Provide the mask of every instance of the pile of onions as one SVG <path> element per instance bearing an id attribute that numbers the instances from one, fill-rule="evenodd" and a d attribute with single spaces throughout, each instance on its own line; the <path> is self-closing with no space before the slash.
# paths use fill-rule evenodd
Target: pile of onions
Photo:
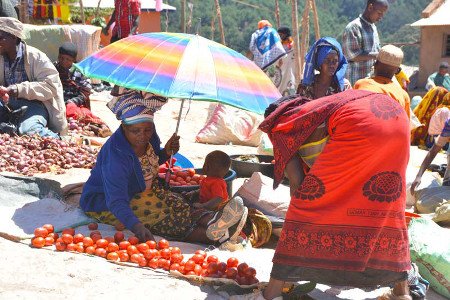
<path id="1" fill-rule="evenodd" d="M 95 163 L 98 150 L 86 145 L 79 145 L 75 143 L 69 143 L 61 140 L 48 137 L 30 136 L 26 135 L 22 136 L 11 136 L 7 134 L 0 134 L 0 173 L 4 171 L 18 173 L 28 176 L 32 176 L 37 173 L 44 173 L 52 171 L 58 174 L 65 173 L 65 169 L 76 168 L 92 168 Z"/>
<path id="2" fill-rule="evenodd" d="M 96 135 L 89 124 L 85 124 L 81 123 L 77 120 L 69 117 L 68 121 L 69 135 L 79 135 L 90 136 L 94 136 Z"/>

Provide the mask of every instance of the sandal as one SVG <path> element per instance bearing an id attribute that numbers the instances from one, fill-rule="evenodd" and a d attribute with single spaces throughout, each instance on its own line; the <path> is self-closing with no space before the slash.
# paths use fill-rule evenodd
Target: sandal
<path id="1" fill-rule="evenodd" d="M 393 293 L 393 289 L 390 289 L 389 291 L 385 293 L 381 296 L 376 299 L 379 300 L 412 300 L 413 298 L 409 295 L 404 295 L 398 296 Z"/>
<path id="2" fill-rule="evenodd" d="M 208 223 L 208 227 L 206 231 L 206 234 L 209 239 L 213 241 L 217 241 L 222 239 L 224 241 L 230 237 L 233 237 L 236 233 L 230 235 L 229 228 L 243 220 L 242 219 L 243 215 L 245 212 L 245 208 L 241 197 L 235 197 L 230 199 L 223 209 L 215 214 L 212 220 Z M 228 235 L 229 237 L 223 238 Z"/>

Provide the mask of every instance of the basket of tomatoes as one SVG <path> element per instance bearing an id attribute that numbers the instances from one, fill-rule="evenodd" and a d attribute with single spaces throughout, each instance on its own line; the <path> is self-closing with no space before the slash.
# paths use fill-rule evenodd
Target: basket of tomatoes
<path id="1" fill-rule="evenodd" d="M 171 171 L 169 184 L 170 190 L 179 193 L 183 192 L 187 192 L 198 189 L 201 182 L 206 176 L 203 173 L 201 168 L 190 168 L 184 169 L 177 166 L 173 166 Z M 232 182 L 236 177 L 236 172 L 230 169 L 224 178 L 227 184 L 227 190 L 230 195 L 232 194 Z M 163 181 L 165 180 L 167 169 L 167 165 L 161 165 L 159 169 L 158 177 Z"/>

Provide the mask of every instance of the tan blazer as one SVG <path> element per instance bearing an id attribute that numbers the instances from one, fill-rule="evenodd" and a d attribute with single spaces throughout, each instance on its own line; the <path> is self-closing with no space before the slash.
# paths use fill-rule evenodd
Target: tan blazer
<path id="1" fill-rule="evenodd" d="M 58 72 L 46 54 L 35 48 L 25 44 L 25 52 L 24 61 L 26 73 L 29 81 L 16 84 L 18 92 L 18 98 L 42 101 L 46 108 L 49 114 L 49 123 L 47 128 L 62 135 L 67 132 L 66 110 L 63 95 L 63 90 Z M 4 71 L 4 58 L 0 55 L 0 85 L 5 86 Z"/>

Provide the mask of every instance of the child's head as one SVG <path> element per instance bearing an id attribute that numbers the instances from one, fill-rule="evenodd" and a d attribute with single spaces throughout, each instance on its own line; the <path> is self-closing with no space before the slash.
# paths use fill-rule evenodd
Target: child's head
<path id="1" fill-rule="evenodd" d="M 65 68 L 70 69 L 75 61 L 76 61 L 77 55 L 77 46 L 74 44 L 70 42 L 64 42 L 59 48 L 58 62 L 61 65 Z"/>
<path id="2" fill-rule="evenodd" d="M 226 153 L 222 151 L 218 150 L 211 152 L 206 156 L 205 161 L 203 167 L 203 171 L 205 175 L 210 176 L 223 178 L 229 170 L 231 163 L 231 159 Z"/>

